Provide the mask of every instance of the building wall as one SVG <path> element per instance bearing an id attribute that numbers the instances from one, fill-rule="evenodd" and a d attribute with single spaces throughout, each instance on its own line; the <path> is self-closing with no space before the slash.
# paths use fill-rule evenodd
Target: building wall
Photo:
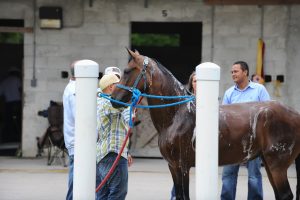
<path id="1" fill-rule="evenodd" d="M 286 79 L 286 89 L 287 89 L 285 98 L 286 97 L 288 100 L 288 104 L 299 111 L 300 109 L 300 88 L 299 86 L 300 68 L 300 16 L 300 6 L 290 7 L 289 22 L 287 28 L 288 32 L 286 40 L 286 45 L 287 45 L 286 49 L 287 59 L 285 64 L 287 76 Z"/>
<path id="2" fill-rule="evenodd" d="M 276 75 L 281 74 L 285 76 L 285 82 L 275 88 L 275 83 L 266 83 L 267 88 L 273 98 L 300 110 L 300 99 L 298 95 L 298 75 L 300 75 L 299 59 L 300 47 L 300 36 L 299 32 L 300 26 L 300 6 L 263 6 L 263 30 L 261 26 L 261 20 L 262 8 L 255 6 L 208 6 L 197 0 L 178 0 L 148 1 L 130 0 L 122 1 L 112 0 L 108 1 L 100 0 L 95 1 L 73 0 L 36 0 L 36 10 L 32 0 L 1 0 L 0 5 L 0 18 L 24 19 L 26 26 L 32 27 L 36 24 L 34 33 L 24 33 L 24 99 L 23 122 L 22 153 L 26 157 L 33 157 L 36 153 L 36 137 L 42 135 L 47 126 L 47 120 L 36 115 L 38 111 L 47 108 L 50 100 L 61 101 L 64 88 L 69 80 L 61 78 L 60 71 L 68 71 L 71 62 L 80 59 L 90 59 L 99 63 L 101 72 L 107 66 L 114 65 L 125 68 L 128 56 L 125 47 L 130 47 L 130 21 L 186 22 L 195 21 L 203 21 L 203 43 L 202 62 L 211 61 L 221 66 L 222 73 L 220 87 L 220 96 L 222 97 L 225 90 L 232 85 L 230 73 L 231 66 L 234 61 L 241 60 L 247 61 L 250 67 L 250 74 L 255 71 L 257 40 L 263 35 L 266 44 L 265 63 L 265 73 L 271 75 L 274 79 Z M 50 5 L 63 7 L 63 16 L 64 28 L 60 30 L 50 30 L 40 29 L 38 23 L 38 7 Z M 34 75 L 37 81 L 36 87 L 31 85 Z M 166 11 L 168 16 L 162 15 Z"/>

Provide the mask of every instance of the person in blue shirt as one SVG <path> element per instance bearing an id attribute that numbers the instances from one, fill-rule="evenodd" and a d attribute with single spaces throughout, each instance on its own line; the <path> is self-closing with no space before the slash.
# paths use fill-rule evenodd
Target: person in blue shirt
<path id="1" fill-rule="evenodd" d="M 226 91 L 223 98 L 223 105 L 237 103 L 250 102 L 269 101 L 270 97 L 265 87 L 261 84 L 250 81 L 248 77 L 249 75 L 249 68 L 247 63 L 243 61 L 238 61 L 233 64 L 231 71 L 232 78 L 235 84 Z M 261 160 L 259 157 L 246 163 L 246 166 L 248 170 L 248 200 L 263 200 L 262 179 L 260 170 L 261 164 Z M 240 165 L 236 164 L 234 165 L 227 165 L 223 167 L 222 179 L 222 183 L 221 200 L 234 200 L 236 195 L 236 189 L 239 167 Z"/>

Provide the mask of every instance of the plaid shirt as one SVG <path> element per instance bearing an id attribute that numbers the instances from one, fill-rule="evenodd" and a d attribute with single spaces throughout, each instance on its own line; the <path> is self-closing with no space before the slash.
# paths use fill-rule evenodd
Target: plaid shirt
<path id="1" fill-rule="evenodd" d="M 119 109 L 113 108 L 110 101 L 104 98 L 97 97 L 97 128 L 98 134 L 96 154 L 97 152 L 97 164 L 103 158 L 110 152 L 114 152 L 118 154 L 120 151 L 128 130 L 129 128 L 128 124 L 129 120 L 129 115 L 130 111 L 129 108 L 124 109 L 124 108 Z M 121 156 L 127 159 L 128 149 L 128 141 Z"/>

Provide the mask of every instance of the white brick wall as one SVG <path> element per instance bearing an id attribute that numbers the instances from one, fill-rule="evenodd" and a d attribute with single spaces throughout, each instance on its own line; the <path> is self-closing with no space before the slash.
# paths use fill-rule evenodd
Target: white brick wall
<path id="1" fill-rule="evenodd" d="M 37 87 L 31 87 L 30 82 L 32 78 L 33 66 L 33 33 L 26 33 L 24 39 L 24 94 L 23 127 L 23 155 L 27 157 L 36 156 L 36 146 L 35 137 L 42 135 L 47 126 L 47 120 L 36 115 L 37 111 L 44 109 L 49 105 L 49 100 L 61 101 L 61 97 L 68 80 L 60 78 L 60 72 L 69 70 L 69 66 L 72 61 L 85 58 L 94 60 L 99 63 L 101 72 L 107 65 L 116 65 L 122 68 L 126 65 L 128 56 L 125 47 L 130 46 L 130 21 L 168 21 L 184 22 L 199 21 L 203 22 L 203 32 L 202 61 L 212 61 L 221 66 L 222 74 L 220 88 L 220 97 L 232 83 L 230 72 L 232 62 L 239 60 L 245 60 L 250 66 L 250 74 L 255 71 L 256 53 L 256 46 L 257 40 L 260 36 L 260 16 L 261 12 L 259 6 L 216 6 L 214 16 L 214 38 L 212 38 L 212 7 L 205 5 L 199 0 L 174 0 L 148 1 L 148 7 L 144 8 L 144 1 L 131 0 L 123 1 L 112 0 L 108 1 L 97 0 L 93 2 L 93 7 L 88 6 L 88 0 L 83 3 L 79 0 L 67 1 L 37 0 L 37 7 L 41 6 L 54 5 L 63 7 L 64 23 L 65 27 L 61 30 L 41 30 L 37 25 L 36 30 L 36 69 Z M 274 97 L 274 83 L 267 83 L 266 86 L 273 98 L 286 103 L 300 111 L 299 81 L 300 71 L 300 15 L 300 6 L 279 6 L 264 6 L 264 29 L 263 33 L 266 45 L 265 70 L 266 74 L 272 75 L 273 79 L 279 74 L 284 74 L 285 81 L 280 89 L 281 97 Z M 32 1 L 26 0 L 11 1 L 3 0 L 0 3 L 0 18 L 9 18 L 24 19 L 26 26 L 33 26 L 33 21 Z M 211 45 L 214 39 L 213 60 L 211 60 Z M 164 17 L 161 10 L 167 10 L 168 16 Z M 38 9 L 35 13 L 38 17 Z"/>

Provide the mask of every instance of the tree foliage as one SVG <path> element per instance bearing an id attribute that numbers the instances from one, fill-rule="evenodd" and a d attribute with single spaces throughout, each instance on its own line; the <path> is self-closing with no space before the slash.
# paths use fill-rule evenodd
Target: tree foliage
<path id="1" fill-rule="evenodd" d="M 23 44 L 23 34 L 21 33 L 0 33 L 0 43 L 18 44 Z"/>
<path id="2" fill-rule="evenodd" d="M 148 33 L 144 34 L 137 33 L 133 33 L 131 36 L 131 44 L 134 46 L 143 46 L 162 47 L 176 47 L 180 46 L 180 35 L 178 34 L 152 34 Z"/>

